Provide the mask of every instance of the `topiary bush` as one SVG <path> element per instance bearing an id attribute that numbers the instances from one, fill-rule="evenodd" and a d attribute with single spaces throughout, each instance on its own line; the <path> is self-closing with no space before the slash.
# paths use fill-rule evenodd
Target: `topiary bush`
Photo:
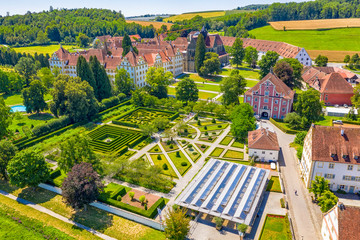
<path id="1" fill-rule="evenodd" d="M 212 132 L 213 135 L 216 135 L 216 132 Z"/>
<path id="2" fill-rule="evenodd" d="M 181 142 L 182 144 L 186 144 L 186 140 L 182 140 Z"/>
<path id="3" fill-rule="evenodd" d="M 131 191 L 131 192 L 128 193 L 131 200 L 133 200 L 135 193 Z"/>
<path id="4" fill-rule="evenodd" d="M 216 121 L 214 117 L 212 120 L 212 124 L 213 122 L 215 125 Z"/>
<path id="5" fill-rule="evenodd" d="M 159 156 L 158 154 L 157 159 L 160 160 L 162 159 L 160 154 Z"/>
<path id="6" fill-rule="evenodd" d="M 176 157 L 180 158 L 181 156 L 180 157 L 180 152 L 178 152 L 180 151 L 176 152 Z"/>
<path id="7" fill-rule="evenodd" d="M 198 127 L 199 126 L 201 126 L 201 121 L 199 119 L 197 122 Z"/>
<path id="8" fill-rule="evenodd" d="M 146 199 L 144 195 L 141 195 L 139 198 L 139 200 L 142 204 L 145 203 Z"/>
<path id="9" fill-rule="evenodd" d="M 163 170 L 168 170 L 168 167 L 166 163 L 165 162 L 162 166 Z"/>
<path id="10" fill-rule="evenodd" d="M 207 130 L 208 129 L 207 126 L 204 126 L 204 130 Z"/>
<path id="11" fill-rule="evenodd" d="M 144 207 L 145 208 L 143 209 L 148 210 L 147 204 L 145 202 Z"/>
<path id="12" fill-rule="evenodd" d="M 208 140 L 210 140 L 210 141 L 214 139 L 211 137 L 209 137 Z"/>
<path id="13" fill-rule="evenodd" d="M 194 146 L 192 144 L 188 144 L 188 147 L 191 148 Z"/>
<path id="14" fill-rule="evenodd" d="M 205 136 L 208 136 L 208 132 L 205 132 Z"/>
<path id="15" fill-rule="evenodd" d="M 123 200 L 122 199 L 122 196 L 120 195 L 118 195 L 116 200 L 119 201 Z"/>
<path id="16" fill-rule="evenodd" d="M 194 118 L 194 120 L 198 120 L 198 116 L 197 114 Z"/>
<path id="17" fill-rule="evenodd" d="M 188 165 L 187 162 L 183 162 L 182 161 L 181 166 L 187 166 Z"/>
<path id="18" fill-rule="evenodd" d="M 166 144 L 169 145 L 171 144 L 171 141 L 169 140 L 167 140 Z"/>
<path id="19" fill-rule="evenodd" d="M 172 149 L 175 147 L 172 145 L 170 145 L 169 148 Z"/>
<path id="20" fill-rule="evenodd" d="M 218 128 L 222 128 L 222 126 L 220 125 L 218 125 Z"/>
<path id="21" fill-rule="evenodd" d="M 196 152 L 191 153 L 195 156 L 199 153 Z"/>
<path id="22" fill-rule="evenodd" d="M 201 145 L 201 148 L 206 148 L 206 145 L 202 144 L 204 145 Z"/>

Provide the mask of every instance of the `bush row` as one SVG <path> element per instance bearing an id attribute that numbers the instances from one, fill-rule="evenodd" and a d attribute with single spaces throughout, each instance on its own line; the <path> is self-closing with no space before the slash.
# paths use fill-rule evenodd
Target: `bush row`
<path id="1" fill-rule="evenodd" d="M 58 119 L 54 119 L 47 122 L 47 123 L 36 126 L 32 129 L 32 132 L 34 136 L 38 137 L 59 129 L 67 126 L 71 124 L 71 119 L 67 116 L 65 116 Z"/>
<path id="2" fill-rule="evenodd" d="M 118 105 L 119 104 L 123 101 L 127 99 L 128 99 L 125 94 L 122 93 L 117 96 L 114 96 L 109 98 L 103 99 L 99 105 L 99 112 L 103 112 L 103 111 Z"/>
<path id="3" fill-rule="evenodd" d="M 272 118 L 270 118 L 270 122 L 272 123 L 282 131 L 289 134 L 295 134 L 299 132 L 298 130 L 295 130 L 285 127 L 281 124 L 279 124 L 280 120 L 275 120 Z"/>

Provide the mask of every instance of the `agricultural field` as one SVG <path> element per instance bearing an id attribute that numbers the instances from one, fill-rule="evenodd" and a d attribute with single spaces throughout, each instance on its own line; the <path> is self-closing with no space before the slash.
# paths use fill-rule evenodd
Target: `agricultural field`
<path id="1" fill-rule="evenodd" d="M 131 147 L 142 141 L 144 137 L 140 131 L 131 130 L 120 127 L 108 125 L 104 125 L 94 130 L 87 135 L 91 138 L 90 145 L 95 151 L 103 153 L 123 153 L 127 150 L 127 146 Z"/>
<path id="2" fill-rule="evenodd" d="M 175 119 L 178 115 L 178 113 L 169 111 L 164 111 L 156 110 L 145 108 L 137 108 L 133 110 L 126 113 L 115 120 L 113 122 L 114 124 L 134 127 L 138 127 L 140 125 L 148 123 L 152 121 L 156 118 L 162 118 L 171 120 Z"/>
<path id="3" fill-rule="evenodd" d="M 278 30 L 284 30 L 284 26 L 286 30 L 311 30 L 324 29 L 345 28 L 353 28 L 360 27 L 360 18 L 347 18 L 345 19 L 325 19 L 309 20 L 289 21 L 285 21 L 269 22 L 269 23 L 273 29 Z"/>
<path id="4" fill-rule="evenodd" d="M 209 11 L 205 12 L 201 12 L 185 13 L 178 15 L 172 16 L 163 20 L 165 22 L 170 22 L 168 21 L 174 22 L 178 21 L 187 20 L 191 19 L 198 15 L 204 18 L 211 18 L 216 17 L 223 16 L 227 13 L 224 11 Z"/>
<path id="5" fill-rule="evenodd" d="M 173 24 L 171 23 L 165 22 L 149 21 L 140 21 L 130 20 L 126 20 L 127 23 L 134 23 L 138 24 L 142 26 L 147 26 L 154 25 L 152 26 L 156 29 L 160 29 L 162 25 L 166 25 L 169 30 L 170 28 Z"/>
<path id="6" fill-rule="evenodd" d="M 37 46 L 23 47 L 13 48 L 16 52 L 23 53 L 25 53 L 33 55 L 36 53 L 41 54 L 41 53 L 50 55 L 59 49 L 60 47 L 60 46 L 56 44 L 54 45 Z M 69 51 L 73 49 L 78 49 L 78 47 L 77 46 L 69 45 L 62 45 L 64 49 L 69 50 Z"/>

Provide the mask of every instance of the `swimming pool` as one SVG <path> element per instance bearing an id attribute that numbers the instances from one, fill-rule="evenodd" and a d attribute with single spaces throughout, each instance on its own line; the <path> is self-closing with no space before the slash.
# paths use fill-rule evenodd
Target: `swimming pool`
<path id="1" fill-rule="evenodd" d="M 15 105 L 17 106 L 12 106 L 11 109 L 12 112 L 26 112 L 26 107 L 22 105 Z"/>

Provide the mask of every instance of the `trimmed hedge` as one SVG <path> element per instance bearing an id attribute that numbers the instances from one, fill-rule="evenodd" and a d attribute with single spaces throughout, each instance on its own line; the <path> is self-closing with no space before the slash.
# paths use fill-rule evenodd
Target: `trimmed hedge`
<path id="1" fill-rule="evenodd" d="M 295 134 L 299 132 L 300 132 L 300 131 L 288 128 L 289 127 L 285 127 L 281 124 L 278 123 L 283 121 L 279 120 L 275 120 L 272 118 L 270 118 L 270 122 L 272 123 L 278 128 L 282 131 L 289 134 Z"/>
<path id="2" fill-rule="evenodd" d="M 120 195 L 122 197 L 126 194 L 126 190 L 125 187 L 120 185 L 120 187 L 110 195 L 110 198 L 116 200 L 118 199 L 116 198 Z"/>
<path id="3" fill-rule="evenodd" d="M 67 116 L 65 116 L 58 119 L 54 119 L 44 124 L 39 125 L 34 127 L 32 130 L 33 135 L 37 136 L 38 137 L 49 133 L 53 131 L 67 126 L 71 124 L 71 119 Z"/>

